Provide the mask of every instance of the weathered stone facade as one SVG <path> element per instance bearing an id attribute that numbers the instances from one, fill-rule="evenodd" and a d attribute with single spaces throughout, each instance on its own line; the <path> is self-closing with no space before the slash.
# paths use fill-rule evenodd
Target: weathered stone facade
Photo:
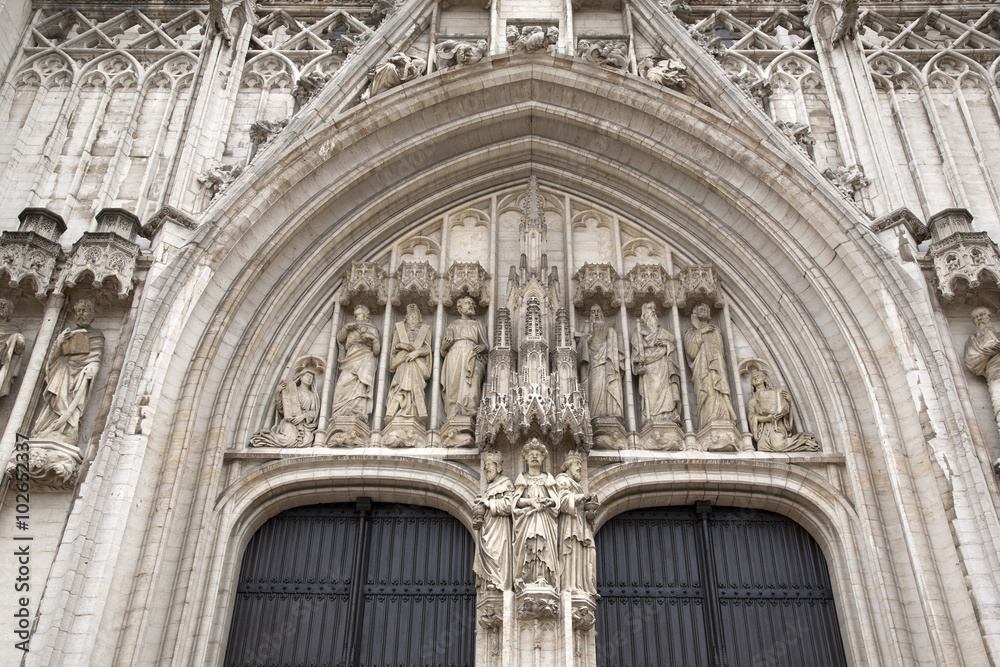
<path id="1" fill-rule="evenodd" d="M 993 462 L 1000 460 L 1000 340 L 988 317 L 1000 308 L 1000 171 L 1000 11 L 991 3 L 774 3 L 506 1 L 488 3 L 221 0 L 135 3 L 8 0 L 0 5 L 0 191 L 5 208 L 0 243 L 0 382 L 0 453 L 5 463 L 0 541 L 9 553 L 16 537 L 31 535 L 30 652 L 0 643 L 0 665 L 222 665 L 241 556 L 249 538 L 268 518 L 293 506 L 371 498 L 443 508 L 474 532 L 488 520 L 512 522 L 512 560 L 480 592 L 477 665 L 531 664 L 501 637 L 534 632 L 533 664 L 593 664 L 594 602 L 587 555 L 575 557 L 573 577 L 517 583 L 532 564 L 516 549 L 519 517 L 483 511 L 485 496 L 545 487 L 545 470 L 566 490 L 585 533 L 627 509 L 701 502 L 778 511 L 806 527 L 827 556 L 848 665 L 1000 665 L 1000 498 Z M 17 559 L 0 556 L 0 618 L 15 618 Z M 19 483 L 30 489 L 30 524 L 17 528 Z"/>

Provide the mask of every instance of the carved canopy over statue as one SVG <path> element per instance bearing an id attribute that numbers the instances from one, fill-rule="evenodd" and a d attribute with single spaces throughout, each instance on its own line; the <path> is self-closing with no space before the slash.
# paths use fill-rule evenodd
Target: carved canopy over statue
<path id="1" fill-rule="evenodd" d="M 91 327 L 95 314 L 94 303 L 88 299 L 81 299 L 73 306 L 76 327 L 64 329 L 56 339 L 45 370 L 45 385 L 42 408 L 36 421 L 32 435 L 33 439 L 52 440 L 72 445 L 77 444 L 80 423 L 101 364 L 105 338 L 102 334 Z"/>

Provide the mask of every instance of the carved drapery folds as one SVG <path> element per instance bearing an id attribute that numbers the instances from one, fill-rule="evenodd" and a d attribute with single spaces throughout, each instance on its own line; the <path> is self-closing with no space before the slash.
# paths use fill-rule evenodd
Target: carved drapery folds
<path id="1" fill-rule="evenodd" d="M 129 297 L 134 285 L 136 263 L 140 250 L 135 240 L 141 228 L 138 218 L 124 209 L 105 209 L 97 214 L 97 232 L 84 232 L 82 237 L 74 246 L 70 260 L 65 270 L 62 289 L 72 288 L 86 275 L 92 276 L 94 286 L 101 286 L 110 293 L 123 300 Z"/>
<path id="2" fill-rule="evenodd" d="M 980 289 L 984 281 L 995 286 L 1000 284 L 1000 252 L 986 232 L 974 232 L 971 227 L 972 217 L 966 209 L 946 209 L 931 217 L 926 224 L 933 240 L 928 249 L 928 257 L 932 259 L 939 293 L 943 302 L 948 304 L 960 296 L 972 297 Z"/>
<path id="3" fill-rule="evenodd" d="M 49 289 L 56 264 L 62 254 L 58 239 L 66 229 L 65 223 L 60 216 L 46 209 L 38 208 L 25 208 L 19 216 L 20 224 L 17 232 L 4 231 L 0 237 L 0 270 L 6 273 L 9 286 L 15 289 L 21 289 L 23 284 L 30 285 L 29 289 L 38 299 L 43 299 Z"/>
<path id="4" fill-rule="evenodd" d="M 423 58 L 409 56 L 403 53 L 396 53 L 386 61 L 369 70 L 368 77 L 370 82 L 368 87 L 362 95 L 361 99 L 366 100 L 385 91 L 414 79 L 426 72 L 427 63 Z"/>
<path id="5" fill-rule="evenodd" d="M 314 356 L 305 356 L 295 363 L 293 378 L 279 381 L 274 392 L 272 427 L 256 432 L 249 441 L 249 447 L 281 447 L 300 448 L 313 446 L 318 420 L 320 399 L 317 389 L 317 381 L 325 368 L 325 363 L 321 358 Z"/>

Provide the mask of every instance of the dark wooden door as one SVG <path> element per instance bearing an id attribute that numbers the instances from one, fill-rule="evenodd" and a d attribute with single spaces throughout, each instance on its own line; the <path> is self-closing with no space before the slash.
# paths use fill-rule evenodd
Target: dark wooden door
<path id="1" fill-rule="evenodd" d="M 846 663 L 825 559 L 817 544 L 802 527 L 782 515 L 756 510 L 713 508 L 701 503 L 698 507 L 657 508 L 623 513 L 609 521 L 596 536 L 598 577 L 597 652 L 599 666 L 636 667 L 845 667 Z"/>
<path id="2" fill-rule="evenodd" d="M 447 513 L 424 507 L 371 503 L 362 498 L 357 504 L 316 505 L 287 511 L 266 522 L 248 544 L 241 570 L 225 663 L 226 667 L 278 667 L 306 665 L 317 667 L 441 666 L 468 667 L 474 663 L 475 590 L 472 569 L 473 541 L 462 525 Z"/>

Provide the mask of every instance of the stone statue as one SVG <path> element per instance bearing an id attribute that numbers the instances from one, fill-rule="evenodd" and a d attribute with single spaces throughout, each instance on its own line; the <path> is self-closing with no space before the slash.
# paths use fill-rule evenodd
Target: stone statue
<path id="1" fill-rule="evenodd" d="M 0 397 L 8 395 L 14 378 L 18 375 L 25 346 L 25 339 L 19 327 L 11 321 L 15 304 L 9 299 L 0 297 Z"/>
<path id="2" fill-rule="evenodd" d="M 558 523 L 562 565 L 562 590 L 596 594 L 596 552 L 592 522 L 594 514 L 598 506 L 596 500 L 592 495 L 584 493 L 580 483 L 582 478 L 582 457 L 575 451 L 567 455 L 562 467 L 562 473 L 555 478 L 559 497 L 559 512 Z"/>
<path id="3" fill-rule="evenodd" d="M 674 335 L 659 325 L 656 306 L 653 302 L 647 302 L 642 307 L 641 314 L 631 335 L 633 372 L 639 379 L 639 391 L 642 401 L 643 423 L 662 422 L 676 423 L 679 419 L 680 394 L 679 389 L 679 373 Z"/>
<path id="4" fill-rule="evenodd" d="M 313 445 L 315 432 L 317 426 L 320 400 L 315 387 L 316 375 L 312 367 L 305 367 L 298 370 L 293 381 L 280 381 L 276 388 L 274 398 L 275 410 L 277 414 L 276 423 L 268 430 L 260 431 L 252 436 L 249 443 L 250 447 L 309 447 Z"/>
<path id="5" fill-rule="evenodd" d="M 522 449 L 521 456 L 527 466 L 527 472 L 519 474 L 515 482 L 512 500 L 514 539 L 514 582 L 516 590 L 535 584 L 555 587 L 557 583 L 558 564 L 557 555 L 558 544 L 556 519 L 558 515 L 558 492 L 554 478 L 549 474 L 542 471 L 542 464 L 549 455 L 545 446 L 538 438 L 531 438 Z"/>
<path id="6" fill-rule="evenodd" d="M 595 304 L 591 309 L 591 316 L 586 324 L 583 332 L 577 334 L 580 339 L 578 352 L 581 371 L 581 381 L 587 387 L 589 404 L 592 417 L 623 417 L 623 407 L 621 371 L 624 367 L 623 343 L 620 334 L 615 330 L 613 322 L 605 322 L 602 307 Z"/>
<path id="7" fill-rule="evenodd" d="M 707 303 L 700 303 L 694 307 L 691 315 L 692 327 L 684 335 L 685 350 L 691 364 L 692 380 L 697 401 L 699 427 L 704 426 L 714 421 L 723 421 L 734 422 L 736 418 L 730 398 L 731 394 L 726 367 L 724 346 L 722 334 L 718 328 L 710 324 L 711 310 Z"/>
<path id="8" fill-rule="evenodd" d="M 791 397 L 787 387 L 773 388 L 767 375 L 764 371 L 757 369 L 751 373 L 751 393 L 748 403 L 748 413 L 750 430 L 757 444 L 759 451 L 782 452 L 801 451 L 818 451 L 819 446 L 811 433 L 792 434 L 793 424 Z"/>
<path id="9" fill-rule="evenodd" d="M 475 301 L 470 297 L 464 297 L 458 300 L 457 307 L 462 319 L 454 321 L 448 327 L 440 346 L 445 355 L 441 376 L 446 416 L 449 420 L 457 416 L 474 416 L 478 412 L 487 351 L 489 347 L 486 332 L 481 322 L 472 318 L 475 313 Z"/>
<path id="10" fill-rule="evenodd" d="M 972 310 L 971 317 L 978 330 L 968 340 L 965 346 L 964 357 L 965 363 L 969 370 L 976 374 L 986 378 L 989 392 L 994 412 L 995 421 L 1000 429 L 1000 335 L 993 329 L 991 312 L 988 308 L 978 307 Z"/>
<path id="11" fill-rule="evenodd" d="M 104 335 L 90 327 L 95 317 L 95 305 L 88 299 L 81 299 L 73 306 L 76 328 L 65 328 L 57 337 L 45 370 L 45 385 L 42 408 L 36 421 L 32 437 L 41 440 L 53 440 L 72 445 L 77 445 L 79 425 L 101 364 L 105 339 Z"/>
<path id="12" fill-rule="evenodd" d="M 680 60 L 673 58 L 656 58 L 647 55 L 638 65 L 638 73 L 641 77 L 668 88 L 679 90 L 683 90 L 689 85 L 689 76 L 687 67 Z"/>
<path id="13" fill-rule="evenodd" d="M 332 412 L 333 417 L 357 417 L 364 421 L 368 420 L 372 411 L 375 380 L 379 355 L 381 348 L 378 329 L 371 323 L 369 307 L 359 304 L 354 310 L 354 321 L 342 326 L 337 335 L 337 339 L 340 350 L 339 374 L 334 393 Z"/>
<path id="14" fill-rule="evenodd" d="M 411 57 L 401 53 L 396 53 L 385 62 L 375 67 L 369 72 L 370 84 L 368 89 L 362 96 L 363 101 L 391 88 L 411 80 L 424 73 L 426 66 L 426 61 L 417 57 Z"/>
<path id="15" fill-rule="evenodd" d="M 559 36 L 559 31 L 557 27 L 553 26 L 546 28 L 539 26 L 525 26 L 520 29 L 513 25 L 508 25 L 506 32 L 506 39 L 508 43 L 508 51 L 513 54 L 534 52 L 544 50 L 553 52 L 558 42 Z"/>
<path id="16" fill-rule="evenodd" d="M 474 42 L 450 39 L 438 43 L 435 50 L 438 66 L 442 68 L 475 64 L 481 60 L 488 52 L 487 42 L 483 40 L 478 40 Z"/>
<path id="17" fill-rule="evenodd" d="M 418 305 L 408 304 L 404 322 L 396 322 L 391 353 L 390 369 L 394 374 L 389 390 L 386 412 L 386 418 L 403 417 L 425 419 L 427 415 L 425 397 L 425 389 L 427 381 L 430 377 L 431 334 L 430 327 L 422 322 L 422 317 Z"/>
<path id="18" fill-rule="evenodd" d="M 479 588 L 483 592 L 492 590 L 499 592 L 511 589 L 512 579 L 511 533 L 512 495 L 515 487 L 502 472 L 503 456 L 495 450 L 483 454 L 483 466 L 487 487 L 485 492 L 476 499 L 473 510 L 473 527 L 476 531 L 476 549 L 473 566 Z"/>

